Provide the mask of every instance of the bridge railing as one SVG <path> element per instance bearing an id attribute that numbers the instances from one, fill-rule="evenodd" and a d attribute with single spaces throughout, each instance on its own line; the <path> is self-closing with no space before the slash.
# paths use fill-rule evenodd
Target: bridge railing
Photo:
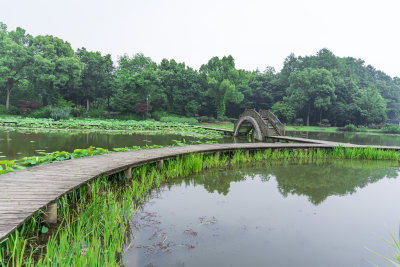
<path id="1" fill-rule="evenodd" d="M 263 117 L 267 118 L 269 121 L 279 134 L 280 135 L 285 135 L 285 125 L 282 123 L 280 121 L 277 116 L 270 111 L 268 110 L 260 110 L 259 113 Z M 277 122 L 279 123 L 276 123 Z"/>

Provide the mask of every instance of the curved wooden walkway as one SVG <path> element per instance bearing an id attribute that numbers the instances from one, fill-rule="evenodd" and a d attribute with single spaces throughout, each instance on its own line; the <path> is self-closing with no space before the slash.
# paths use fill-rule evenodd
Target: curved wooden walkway
<path id="1" fill-rule="evenodd" d="M 292 142 L 303 143 L 322 144 L 330 144 L 341 145 L 343 146 L 347 144 L 345 143 L 344 143 L 329 141 L 313 139 L 303 138 L 299 137 L 283 136 L 269 136 L 268 138 L 275 140 L 281 141 Z"/>
<path id="2" fill-rule="evenodd" d="M 336 144 L 276 143 L 240 143 L 236 144 L 211 144 L 182 146 L 113 153 L 109 154 L 57 162 L 29 168 L 1 175 L 0 176 L 0 242 L 4 239 L 18 227 L 30 218 L 38 211 L 62 196 L 81 186 L 83 184 L 99 176 L 112 174 L 127 170 L 129 168 L 190 153 L 208 153 L 241 150 L 262 150 L 270 148 L 276 149 L 315 148 L 331 148 L 337 146 Z M 400 147 L 387 147 L 377 146 L 375 148 L 400 150 Z M 368 147 L 363 146 L 347 144 L 341 144 L 347 147 Z"/>

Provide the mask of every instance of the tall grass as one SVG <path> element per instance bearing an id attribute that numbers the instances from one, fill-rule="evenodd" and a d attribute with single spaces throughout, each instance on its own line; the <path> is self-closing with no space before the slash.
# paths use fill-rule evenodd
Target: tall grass
<path id="1" fill-rule="evenodd" d="M 60 224 L 57 228 L 46 234 L 47 225 L 41 219 L 40 212 L 31 219 L 0 244 L 0 265 L 9 266 L 99 266 L 112 266 L 123 265 L 122 258 L 124 242 L 129 242 L 127 235 L 129 221 L 135 213 L 135 209 L 146 199 L 153 188 L 157 188 L 169 180 L 179 176 L 186 176 L 209 168 L 229 166 L 241 163 L 257 161 L 261 162 L 314 162 L 337 159 L 398 160 L 398 155 L 395 151 L 381 150 L 370 148 L 348 148 L 338 147 L 331 150 L 319 149 L 274 149 L 258 150 L 247 153 L 241 150 L 217 154 L 190 154 L 166 161 L 162 169 L 158 169 L 156 163 L 148 164 L 132 169 L 132 180 L 128 181 L 125 176 L 121 175 L 99 178 L 60 198 L 57 202 Z M 45 246 L 41 245 L 45 238 Z"/>

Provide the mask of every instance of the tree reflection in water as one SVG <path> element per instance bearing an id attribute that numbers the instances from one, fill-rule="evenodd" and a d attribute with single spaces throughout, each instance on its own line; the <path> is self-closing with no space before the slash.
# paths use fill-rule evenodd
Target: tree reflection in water
<path id="1" fill-rule="evenodd" d="M 228 169 L 218 169 L 210 170 L 182 179 L 176 179 L 168 185 L 170 187 L 175 184 L 196 185 L 203 185 L 206 190 L 211 193 L 216 192 L 220 194 L 228 195 L 231 183 L 239 182 L 248 179 L 254 179 L 258 177 L 265 182 L 269 181 L 272 177 L 276 179 L 279 192 L 286 197 L 291 194 L 307 196 L 310 202 L 315 205 L 321 204 L 326 199 L 330 196 L 342 196 L 355 193 L 358 188 L 363 188 L 369 184 L 374 183 L 384 178 L 396 178 L 400 169 L 397 162 L 388 161 L 331 160 L 310 163 L 274 161 L 263 163 L 240 165 L 233 167 L 237 171 L 231 172 L 232 168 Z"/>

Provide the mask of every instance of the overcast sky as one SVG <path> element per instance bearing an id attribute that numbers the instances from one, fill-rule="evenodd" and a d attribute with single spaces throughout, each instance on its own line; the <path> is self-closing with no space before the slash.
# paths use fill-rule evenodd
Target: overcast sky
<path id="1" fill-rule="evenodd" d="M 132 55 L 141 51 L 158 63 L 162 58 L 175 59 L 197 69 L 214 56 L 233 55 L 237 68 L 252 70 L 258 68 L 263 71 L 269 65 L 279 71 L 285 58 L 292 52 L 297 56 L 312 55 L 325 46 L 338 56 L 350 56 L 359 58 L 390 75 L 400 77 L 400 0 L 335 0 L 331 1 L 321 0 L 228 0 L 124 0 L 107 1 L 103 0 L 0 0 L 0 20 L 7 24 L 10 31 L 19 25 L 33 35 L 53 35 L 70 42 L 73 48 L 85 47 L 89 50 L 112 54 L 114 59 L 123 54 Z"/>

